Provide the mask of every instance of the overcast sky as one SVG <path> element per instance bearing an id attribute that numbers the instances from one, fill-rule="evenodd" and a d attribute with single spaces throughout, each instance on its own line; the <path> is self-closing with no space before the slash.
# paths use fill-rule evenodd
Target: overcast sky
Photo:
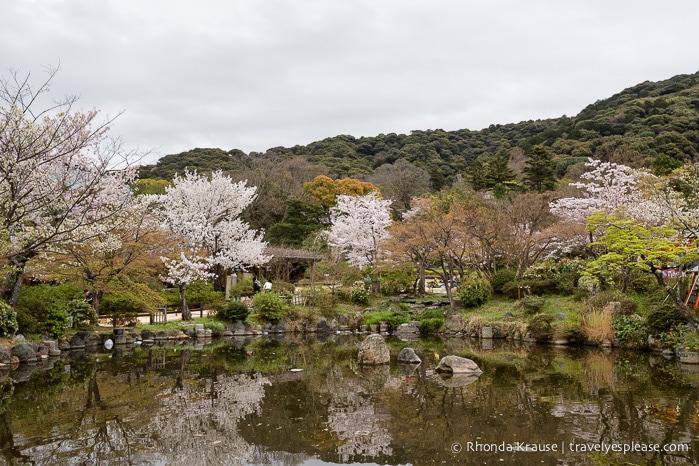
<path id="1" fill-rule="evenodd" d="M 431 129 L 481 129 L 491 124 L 574 115 L 589 104 L 644 81 L 656 81 L 699 71 L 699 40 L 696 32 L 699 6 L 696 0 L 583 0 L 431 0 L 0 0 L 0 62 L 4 78 L 10 68 L 41 77 L 45 66 L 60 64 L 61 70 L 52 87 L 56 95 L 79 94 L 82 109 L 99 108 L 105 116 L 125 111 L 112 129 L 130 146 L 155 151 L 149 162 L 165 155 L 204 146 L 262 152 L 271 147 L 303 144 L 340 134 L 363 136 Z"/>

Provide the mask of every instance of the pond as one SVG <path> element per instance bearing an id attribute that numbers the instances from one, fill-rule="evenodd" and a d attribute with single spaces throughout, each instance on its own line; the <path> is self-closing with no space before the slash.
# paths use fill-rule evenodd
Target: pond
<path id="1" fill-rule="evenodd" d="M 0 439 L 3 460 L 10 464 L 53 464 L 215 465 L 440 464 L 697 464 L 699 460 L 699 367 L 682 365 L 658 355 L 605 351 L 595 348 L 565 348 L 498 342 L 436 338 L 407 342 L 389 338 L 392 356 L 391 366 L 363 368 L 356 364 L 358 337 L 334 334 L 326 339 L 300 337 L 227 339 L 204 346 L 164 346 L 117 348 L 111 352 L 70 354 L 30 372 L 27 367 L 1 374 Z M 474 359 L 484 371 L 479 378 L 442 378 L 433 371 L 440 358 L 453 353 Z M 395 358 L 402 347 L 413 347 L 424 362 L 416 368 L 396 365 Z"/>

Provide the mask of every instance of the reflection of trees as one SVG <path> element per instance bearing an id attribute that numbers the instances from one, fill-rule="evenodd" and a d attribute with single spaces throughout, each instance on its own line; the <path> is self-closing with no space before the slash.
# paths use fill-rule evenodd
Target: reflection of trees
<path id="1" fill-rule="evenodd" d="M 341 462 L 364 458 L 390 457 L 393 453 L 391 445 L 392 437 L 384 426 L 389 417 L 387 413 L 382 413 L 377 410 L 372 394 L 381 392 L 389 381 L 389 366 L 359 368 L 359 379 L 352 379 L 344 378 L 336 381 L 334 394 L 329 401 L 328 410 L 327 426 L 336 434 L 340 442 L 336 450 Z"/>
<path id="2" fill-rule="evenodd" d="M 8 405 L 0 416 L 0 445 L 2 456 L 9 464 L 19 464 L 20 461 L 24 463 L 29 461 L 30 457 L 22 454 L 15 446 L 12 425 L 11 408 Z"/>
<path id="3" fill-rule="evenodd" d="M 202 380 L 191 380 L 180 388 L 174 390 L 161 400 L 161 408 L 146 426 L 137 433 L 138 438 L 149 439 L 153 446 L 159 446 L 153 453 L 167 464 L 178 465 L 211 464 L 238 464 L 250 456 L 250 446 L 237 432 L 238 422 L 247 415 L 258 412 L 260 408 L 259 404 L 265 395 L 264 388 L 270 382 L 263 377 L 255 378 L 245 374 L 227 375 L 216 374 L 213 378 Z"/>
<path id="4" fill-rule="evenodd" d="M 691 442 L 699 426 L 699 393 L 674 365 L 657 360 L 651 366 L 645 358 L 626 358 L 593 350 L 526 349 L 503 352 L 474 352 L 473 357 L 485 371 L 478 380 L 467 385 L 446 384 L 432 373 L 437 359 L 425 357 L 417 369 L 403 373 L 387 366 L 361 369 L 356 365 L 356 352 L 332 343 L 301 347 L 299 342 L 269 345 L 257 343 L 251 356 L 242 351 L 226 359 L 205 351 L 159 348 L 141 353 L 137 362 L 126 355 L 100 363 L 73 364 L 70 371 L 59 368 L 17 385 L 9 409 L 0 420 L 0 437 L 3 460 L 49 464 L 75 462 L 189 464 L 299 464 L 314 456 L 326 461 L 429 464 L 453 464 L 455 459 L 449 448 L 452 442 L 487 441 L 626 443 L 633 442 L 668 443 Z M 528 459 L 521 456 L 506 457 L 484 453 L 469 458 L 469 462 L 522 464 Z M 304 349 L 306 370 L 292 373 L 284 368 L 289 357 Z M 684 454 L 648 458 L 654 464 L 687 463 L 699 459 Z M 279 370 L 264 377 L 250 375 L 250 368 L 265 364 Z M 589 465 L 590 457 L 568 453 L 565 462 Z M 538 455 L 536 463 L 555 464 L 559 455 Z M 638 463 L 643 459 L 632 455 L 627 460 Z"/>
<path id="5" fill-rule="evenodd" d="M 86 464 L 112 463 L 127 464 L 137 463 L 145 458 L 165 464 L 234 464 L 250 456 L 250 447 L 236 432 L 238 420 L 259 409 L 259 403 L 264 396 L 264 386 L 269 385 L 265 378 L 252 378 L 247 375 L 222 375 L 215 367 L 206 369 L 200 358 L 196 367 L 211 375 L 203 379 L 187 364 L 191 362 L 189 350 L 167 353 L 168 349 L 152 349 L 141 366 L 122 365 L 111 360 L 102 366 L 90 365 L 91 376 L 75 388 L 65 387 L 58 403 L 52 402 L 51 412 L 29 422 L 20 422 L 21 440 L 14 449 L 12 441 L 2 441 L 5 458 L 18 457 L 20 451 L 35 464 L 51 464 L 75 462 L 75 457 Z M 0 433 L 10 440 L 14 439 L 8 410 L 5 418 L 0 418 Z M 81 380 L 87 374 L 85 365 L 80 365 L 78 375 Z"/>

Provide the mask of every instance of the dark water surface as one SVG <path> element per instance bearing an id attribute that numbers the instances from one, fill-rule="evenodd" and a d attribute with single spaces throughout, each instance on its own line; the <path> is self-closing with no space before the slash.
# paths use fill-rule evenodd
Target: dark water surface
<path id="1" fill-rule="evenodd" d="M 4 463 L 45 465 L 66 464 L 199 465 L 235 464 L 298 465 L 352 464 L 544 464 L 555 465 L 698 464 L 699 451 L 699 367 L 680 365 L 659 355 L 602 351 L 598 349 L 558 348 L 495 342 L 492 348 L 471 340 L 421 340 L 409 343 L 391 339 L 392 365 L 366 369 L 356 366 L 356 337 L 335 335 L 325 340 L 297 338 L 223 340 L 201 348 L 178 346 L 121 349 L 108 353 L 78 353 L 52 362 L 52 367 L 29 372 L 24 369 L 0 374 L 0 444 Z M 442 378 L 433 371 L 440 357 L 453 353 L 474 359 L 485 372 L 478 378 Z M 413 347 L 424 362 L 417 368 L 397 366 L 394 358 L 403 346 Z"/>

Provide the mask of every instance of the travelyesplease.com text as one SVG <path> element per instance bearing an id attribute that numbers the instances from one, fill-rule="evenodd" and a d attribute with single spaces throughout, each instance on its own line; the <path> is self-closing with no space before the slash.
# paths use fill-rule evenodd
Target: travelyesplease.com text
<path id="1" fill-rule="evenodd" d="M 595 452 L 607 454 L 612 453 L 619 453 L 623 454 L 634 453 L 675 452 L 688 452 L 690 448 L 688 444 L 665 444 L 632 442 L 628 443 L 609 443 L 571 442 L 547 443 L 509 442 L 492 443 L 477 441 L 463 443 L 453 443 L 450 450 L 454 453 L 469 452 L 559 452 L 563 454 L 567 452 L 584 453 L 591 453 Z"/>

